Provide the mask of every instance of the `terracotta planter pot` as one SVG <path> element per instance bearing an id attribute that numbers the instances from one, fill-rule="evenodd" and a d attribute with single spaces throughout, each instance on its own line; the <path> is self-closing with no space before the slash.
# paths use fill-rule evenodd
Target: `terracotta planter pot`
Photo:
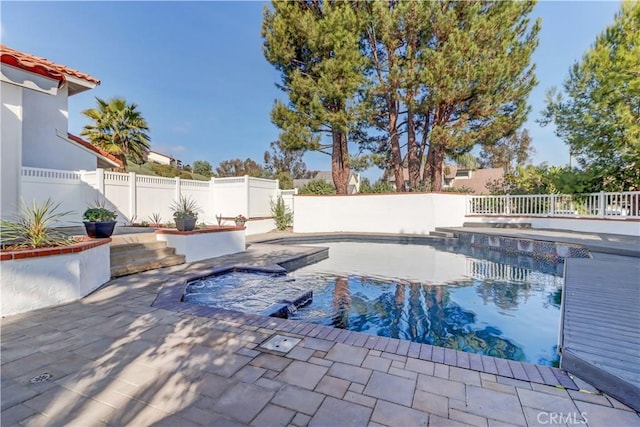
<path id="1" fill-rule="evenodd" d="M 86 231 L 87 235 L 92 238 L 109 238 L 113 234 L 115 226 L 117 222 L 116 221 L 102 222 L 89 222 L 85 221 L 84 224 Z"/>

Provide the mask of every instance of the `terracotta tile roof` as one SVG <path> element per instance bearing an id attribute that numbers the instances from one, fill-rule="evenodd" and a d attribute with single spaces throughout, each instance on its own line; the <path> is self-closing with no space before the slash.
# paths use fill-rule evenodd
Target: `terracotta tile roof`
<path id="1" fill-rule="evenodd" d="M 81 138 L 70 133 L 68 133 L 68 138 L 72 141 L 110 160 L 118 164 L 119 167 L 124 167 L 123 162 L 119 159 L 111 154 L 105 151 L 86 141 Z"/>
<path id="2" fill-rule="evenodd" d="M 46 59 L 29 54 L 17 51 L 0 43 L 0 50 L 1 62 L 31 72 L 60 81 L 62 85 L 65 80 L 65 74 L 96 84 L 100 84 L 100 80 L 87 74 L 68 67 L 64 65 L 54 63 Z"/>

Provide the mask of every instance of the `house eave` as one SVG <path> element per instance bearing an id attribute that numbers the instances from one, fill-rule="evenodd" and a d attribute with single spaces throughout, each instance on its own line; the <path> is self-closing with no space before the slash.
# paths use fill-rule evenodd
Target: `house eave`
<path id="1" fill-rule="evenodd" d="M 73 141 L 68 138 L 66 133 L 60 130 L 56 129 L 56 135 L 60 138 L 69 143 L 96 157 L 96 158 L 100 160 L 104 163 L 111 165 L 111 167 L 118 168 L 122 166 L 120 164 L 112 160 L 81 145 Z"/>

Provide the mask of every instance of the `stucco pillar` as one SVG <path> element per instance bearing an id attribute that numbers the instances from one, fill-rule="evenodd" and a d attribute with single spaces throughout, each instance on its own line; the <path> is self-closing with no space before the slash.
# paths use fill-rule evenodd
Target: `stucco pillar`
<path id="1" fill-rule="evenodd" d="M 21 87 L 3 82 L 1 87 L 2 93 L 2 108 L 0 116 L 1 127 L 0 140 L 0 218 L 11 219 L 19 211 L 21 192 L 22 144 L 23 114 L 23 91 Z"/>

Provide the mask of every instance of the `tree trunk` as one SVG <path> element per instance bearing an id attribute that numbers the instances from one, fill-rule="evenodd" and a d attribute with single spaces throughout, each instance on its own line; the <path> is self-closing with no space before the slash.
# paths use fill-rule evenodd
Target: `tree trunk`
<path id="1" fill-rule="evenodd" d="M 408 166 L 409 188 L 410 191 L 415 191 L 419 188 L 420 170 L 420 160 L 418 156 L 418 150 L 415 131 L 413 110 L 412 112 L 410 108 L 407 113 L 407 142 Z"/>
<path id="2" fill-rule="evenodd" d="M 348 194 L 348 182 L 350 173 L 349 164 L 349 159 L 347 141 L 347 134 L 333 130 L 332 135 L 333 142 L 332 149 L 332 176 L 337 194 Z"/>
<path id="3" fill-rule="evenodd" d="M 398 118 L 397 103 L 388 98 L 390 147 L 391 149 L 395 183 L 397 192 L 405 192 L 406 190 L 404 179 L 404 174 L 402 164 L 402 157 L 399 140 L 398 127 Z"/>
<path id="4" fill-rule="evenodd" d="M 443 169 L 445 154 L 445 150 L 438 144 L 432 142 L 429 148 L 427 159 L 428 174 L 430 182 L 431 190 L 435 192 L 442 191 L 443 173 Z"/>

